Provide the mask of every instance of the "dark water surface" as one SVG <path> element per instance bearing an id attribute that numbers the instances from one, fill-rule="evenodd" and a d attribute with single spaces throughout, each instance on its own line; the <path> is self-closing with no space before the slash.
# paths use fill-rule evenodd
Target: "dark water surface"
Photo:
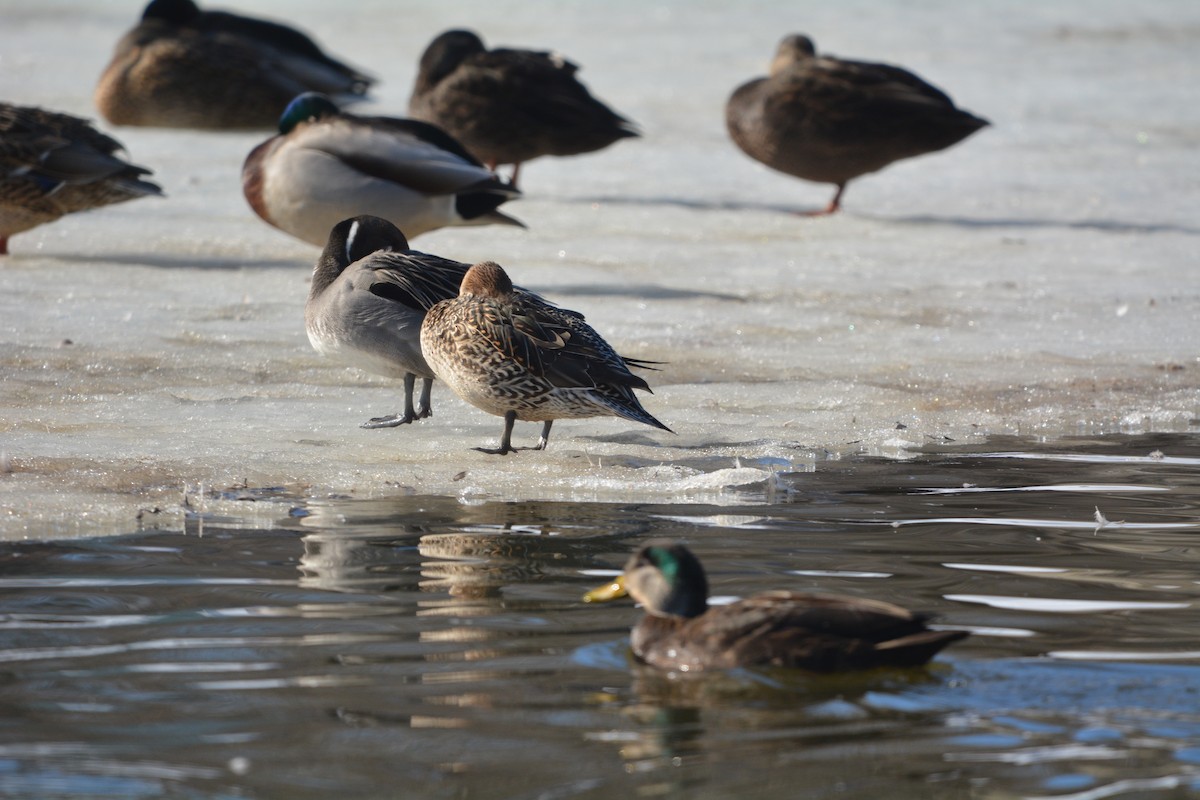
<path id="1" fill-rule="evenodd" d="M 0 545 L 0 794 L 32 798 L 137 797 L 726 798 L 1196 797 L 1200 792 L 1200 548 L 1200 436 L 1177 434 L 1035 443 L 1002 439 L 971 451 L 943 448 L 910 461 L 859 459 L 829 463 L 723 506 L 575 503 L 464 503 L 452 498 L 406 496 L 374 501 L 301 501 L 280 497 L 276 530 L 240 530 L 195 520 L 185 533 L 148 531 L 115 539 Z M 585 606 L 579 597 L 651 535 L 684 538 L 707 565 L 714 594 L 728 596 L 781 587 L 861 594 L 936 612 L 945 626 L 972 628 L 976 635 L 944 652 L 929 669 L 827 677 L 778 672 L 672 677 L 633 666 L 626 658 L 627 630 L 638 614 L 631 605 Z"/>

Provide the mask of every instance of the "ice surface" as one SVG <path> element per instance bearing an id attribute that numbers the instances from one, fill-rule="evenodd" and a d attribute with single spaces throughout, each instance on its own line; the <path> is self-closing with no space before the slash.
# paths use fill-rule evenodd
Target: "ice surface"
<path id="1" fill-rule="evenodd" d="M 1010 432 L 1050 437 L 1064 433 L 1187 429 L 1197 415 L 1200 221 L 1200 5 L 1175 2 L 911 3 L 583 3 L 349 4 L 240 0 L 237 9 L 289 19 L 382 80 L 370 113 L 403 114 L 417 58 L 428 40 L 449 26 L 474 26 L 489 43 L 557 48 L 577 62 L 593 91 L 642 125 L 645 135 L 590 156 L 536 161 L 521 172 L 525 198 L 508 206 L 530 229 L 466 228 L 427 233 L 414 246 L 462 261 L 497 259 L 518 282 L 580 311 L 624 354 L 666 362 L 644 403 L 676 436 L 612 419 L 560 421 L 547 450 L 494 458 L 469 449 L 497 441 L 502 424 L 435 386 L 433 419 L 392 430 L 361 430 L 359 422 L 400 408 L 400 385 L 322 361 L 307 344 L 301 315 L 315 250 L 260 223 L 240 196 L 240 161 L 263 135 L 115 129 L 135 162 L 152 167 L 168 195 L 74 216 L 13 238 L 0 278 L 0 537 L 131 531 L 138 511 L 160 509 L 153 524 L 172 524 L 186 509 L 274 520 L 287 506 L 237 501 L 275 486 L 292 496 L 374 496 L 412 492 L 483 498 L 719 501 L 733 487 L 770 487 L 772 475 L 857 451 L 902 456 L 916 446 Z M 824 206 L 832 190 L 771 172 L 740 154 L 723 132 L 723 101 L 736 84 L 762 73 L 778 38 L 801 29 L 832 53 L 905 64 L 995 125 L 951 150 L 896 165 L 850 184 L 841 216 L 806 220 L 787 211 Z M 95 117 L 90 93 L 114 43 L 141 13 L 142 2 L 45 1 L 0 4 L 0 98 Z M 539 426 L 522 424 L 514 442 L 533 444 Z"/>

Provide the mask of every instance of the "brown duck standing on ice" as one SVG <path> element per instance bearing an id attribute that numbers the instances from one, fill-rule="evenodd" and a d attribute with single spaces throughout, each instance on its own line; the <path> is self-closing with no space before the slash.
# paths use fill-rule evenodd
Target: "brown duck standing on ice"
<path id="1" fill-rule="evenodd" d="M 39 108 L 0 103 L 0 255 L 7 254 L 8 237 L 69 214 L 150 195 L 162 195 L 160 187 L 144 178 L 152 171 L 127 162 L 116 154 L 123 147 L 118 141 L 98 131 L 85 119 Z"/>
<path id="2" fill-rule="evenodd" d="M 727 605 L 709 607 L 706 575 L 698 559 L 683 544 L 660 540 L 648 542 L 629 558 L 619 579 L 585 594 L 585 602 L 601 602 L 629 595 L 647 611 L 631 632 L 632 652 L 638 660 L 658 668 L 686 672 L 760 666 L 790 667 L 819 672 L 838 672 L 879 667 L 915 667 L 925 664 L 944 647 L 970 635 L 962 630 L 931 630 L 926 627 L 927 616 L 882 601 L 832 594 L 811 594 L 779 590 L 760 593 Z"/>
<path id="3" fill-rule="evenodd" d="M 409 116 L 437 124 L 459 140 L 469 151 L 493 170 L 500 164 L 514 164 L 511 182 L 515 187 L 521 163 L 543 155 L 568 156 L 600 150 L 623 138 L 639 136 L 635 126 L 593 96 L 575 75 L 579 68 L 555 53 L 503 48 L 487 50 L 479 36 L 468 30 L 450 30 L 434 38 L 422 56 L 409 107 Z"/>
<path id="4" fill-rule="evenodd" d="M 515 420 L 543 421 L 542 434 L 534 450 L 545 449 L 554 419 L 612 415 L 665 430 L 671 430 L 643 408 L 632 390 L 651 391 L 645 380 L 631 373 L 629 368 L 653 363 L 622 357 L 577 312 L 552 306 L 515 290 L 506 272 L 497 263 L 486 261 L 473 265 L 465 274 L 457 297 L 439 302 L 428 311 L 421 325 L 420 348 L 433 373 L 468 403 L 505 419 L 499 448 L 475 448 L 481 452 L 504 455 L 519 450 L 510 444 Z"/>
<path id="5" fill-rule="evenodd" d="M 988 125 L 987 121 L 958 108 L 946 94 L 901 67 L 817 55 L 812 40 L 802 35 L 791 35 L 781 40 L 767 76 L 745 83 L 734 91 L 726 105 L 726 121 L 730 137 L 746 154 L 772 168 L 809 181 L 835 184 L 837 191 L 828 206 L 812 215 L 836 213 L 847 183 L 858 176 L 877 171 L 895 161 L 947 148 Z"/>

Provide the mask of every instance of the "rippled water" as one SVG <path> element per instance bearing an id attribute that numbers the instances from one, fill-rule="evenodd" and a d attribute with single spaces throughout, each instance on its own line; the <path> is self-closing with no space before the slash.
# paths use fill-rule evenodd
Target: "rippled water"
<path id="1" fill-rule="evenodd" d="M 0 551 L 0 794 L 21 797 L 689 797 L 1189 797 L 1200 791 L 1200 646 L 1197 634 L 1200 437 L 1177 434 L 1058 442 L 994 441 L 974 452 L 942 448 L 909 461 L 852 459 L 781 477 L 767 494 L 747 494 L 733 505 L 461 502 L 451 498 L 408 496 L 369 501 L 316 501 L 266 496 L 257 502 L 279 507 L 275 530 L 239 530 L 194 517 L 184 533 L 149 530 L 120 538 L 3 545 Z M 937 612 L 946 626 L 972 628 L 977 635 L 943 653 L 929 669 L 833 677 L 747 672 L 681 679 L 641 669 L 626 660 L 627 630 L 638 614 L 630 605 L 584 606 L 579 596 L 650 535 L 684 538 L 707 564 L 715 595 L 742 595 L 775 586 L 863 594 Z"/>

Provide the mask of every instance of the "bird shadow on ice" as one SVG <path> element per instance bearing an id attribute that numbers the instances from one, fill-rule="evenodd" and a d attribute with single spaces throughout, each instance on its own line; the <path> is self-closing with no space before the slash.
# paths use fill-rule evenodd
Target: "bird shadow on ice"
<path id="1" fill-rule="evenodd" d="M 591 205 L 672 206 L 696 210 L 717 211 L 763 211 L 786 214 L 795 214 L 815 210 L 821 207 L 815 205 L 810 208 L 789 205 L 738 200 L 717 200 L 661 196 L 647 197 L 638 197 L 612 195 L 608 196 L 574 197 L 555 197 L 553 201 L 570 204 Z"/>
<path id="2" fill-rule="evenodd" d="M 576 284 L 572 285 L 556 285 L 548 288 L 547 292 L 556 295 L 564 295 L 590 297 L 627 297 L 645 300 L 678 300 L 709 299 L 738 302 L 746 302 L 747 298 L 733 294 L 718 292 L 683 289 L 650 284 L 625 284 L 615 285 Z"/>
<path id="3" fill-rule="evenodd" d="M 865 220 L 899 224 L 924 225 L 953 225 L 971 228 L 1055 228 L 1123 233 L 1147 234 L 1162 233 L 1180 233 L 1194 235 L 1200 234 L 1200 227 L 1171 223 L 1135 222 L 1105 219 L 1062 220 L 1042 218 L 972 218 L 953 216 L 923 215 L 889 216 L 850 212 L 855 216 Z"/>
<path id="4" fill-rule="evenodd" d="M 862 213 L 849 208 L 841 213 L 845 216 L 875 222 L 918 225 L 952 225 L 972 228 L 1055 228 L 1137 234 L 1174 233 L 1200 235 L 1200 227 L 1174 223 L 1139 222 L 1110 219 L 1092 219 L 1070 220 L 1046 218 L 975 218 L 948 215 L 944 216 L 931 214 L 898 216 Z M 637 206 L 669 206 L 706 211 L 752 211 L 769 212 L 804 217 L 822 207 L 737 200 L 719 200 L 658 196 L 633 197 L 629 196 L 610 195 L 604 196 L 554 198 L 557 202 L 587 205 L 602 204 Z"/>
<path id="5" fill-rule="evenodd" d="M 302 261 L 298 259 L 261 259 L 230 257 L 196 256 L 183 254 L 175 255 L 156 253 L 113 253 L 100 255 L 80 254 L 60 257 L 75 262 L 153 267 L 155 268 L 174 269 L 229 270 L 254 269 L 271 269 L 295 267 L 307 269 L 311 269 L 311 261 Z"/>

